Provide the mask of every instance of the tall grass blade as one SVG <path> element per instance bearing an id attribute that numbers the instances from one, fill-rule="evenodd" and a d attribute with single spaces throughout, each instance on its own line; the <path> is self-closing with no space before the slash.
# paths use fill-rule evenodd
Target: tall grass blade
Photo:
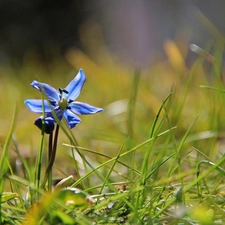
<path id="1" fill-rule="evenodd" d="M 15 126 L 16 119 L 17 113 L 17 108 L 15 105 L 15 107 L 11 124 L 10 129 L 5 142 L 3 149 L 2 154 L 0 158 L 0 199 L 2 199 L 2 194 L 4 189 L 5 179 L 5 174 L 6 174 L 9 167 L 8 166 L 8 151 L 10 142 L 12 138 L 13 133 Z M 2 206 L 0 202 L 0 223 L 2 223 L 2 210 Z"/>

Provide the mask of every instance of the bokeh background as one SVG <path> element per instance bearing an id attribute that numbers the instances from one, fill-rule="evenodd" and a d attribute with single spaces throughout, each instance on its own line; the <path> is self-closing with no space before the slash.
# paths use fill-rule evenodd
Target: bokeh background
<path id="1" fill-rule="evenodd" d="M 47 1 L 43 0 L 0 0 L 0 125 L 0 141 L 4 144 L 11 122 L 14 109 L 17 106 L 17 117 L 14 138 L 22 155 L 35 156 L 40 144 L 40 131 L 32 124 L 37 116 L 29 111 L 23 103 L 26 98 L 41 98 L 40 93 L 30 87 L 30 83 L 35 79 L 49 84 L 56 88 L 66 86 L 75 76 L 79 68 L 83 68 L 87 77 L 87 81 L 78 100 L 100 107 L 104 108 L 105 112 L 90 116 L 81 116 L 82 122 L 72 132 L 78 141 L 78 145 L 115 156 L 118 151 L 125 141 L 129 132 L 127 124 L 128 120 L 127 105 L 132 94 L 132 81 L 135 69 L 138 65 L 141 70 L 136 106 L 134 109 L 133 132 L 134 145 L 148 139 L 150 128 L 162 102 L 171 91 L 175 92 L 168 114 L 171 118 L 171 125 L 179 128 L 174 131 L 178 138 L 182 137 L 198 115 L 197 125 L 192 128 L 195 133 L 207 132 L 198 139 L 197 147 L 207 152 L 217 152 L 212 150 L 212 145 L 207 145 L 208 131 L 222 131 L 225 123 L 222 107 L 224 100 L 219 104 L 214 104 L 212 108 L 206 107 L 212 105 L 212 94 L 198 87 L 203 84 L 209 84 L 215 74 L 211 63 L 206 62 L 193 71 L 193 66 L 199 55 L 190 51 L 189 46 L 192 43 L 210 51 L 222 66 L 223 50 L 223 39 L 221 33 L 225 31 L 225 1 L 201 0 L 115 0 L 111 1 L 101 0 L 90 1 L 86 0 Z M 68 138 L 61 132 L 56 166 L 66 174 L 70 174 L 67 167 L 61 167 L 63 157 L 68 160 L 72 160 L 68 147 L 63 146 L 62 143 L 68 143 Z M 88 154 L 94 160 L 96 155 Z M 12 143 L 12 158 L 14 148 Z M 202 137 L 207 141 L 201 142 Z M 189 78 L 192 74 L 191 84 Z"/>
<path id="2" fill-rule="evenodd" d="M 133 63 L 137 61 L 148 64 L 153 61 L 157 54 L 162 48 L 164 42 L 168 39 L 180 38 L 179 40 L 187 43 L 194 42 L 201 45 L 211 37 L 205 27 L 198 13 L 198 9 L 221 31 L 225 30 L 224 22 L 225 17 L 224 13 L 225 5 L 225 1 L 183 0 L 143 0 L 137 1 L 133 0 L 113 1 L 95 0 L 97 1 L 79 0 L 54 1 L 36 0 L 0 0 L 0 65 L 9 62 L 20 63 L 28 52 L 35 52 L 46 62 L 56 56 L 56 53 L 62 55 L 69 49 L 74 47 L 86 51 L 84 44 L 92 45 L 96 45 L 101 35 L 110 51 L 117 56 L 123 62 Z M 96 52 L 97 56 L 101 52 Z"/>

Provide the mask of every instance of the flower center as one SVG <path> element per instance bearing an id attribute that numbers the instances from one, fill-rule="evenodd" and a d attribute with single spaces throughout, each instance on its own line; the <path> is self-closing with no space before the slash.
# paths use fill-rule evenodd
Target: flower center
<path id="1" fill-rule="evenodd" d="M 68 105 L 68 102 L 66 98 L 64 98 L 68 95 L 68 91 L 65 89 L 63 89 L 59 88 L 60 97 L 60 101 L 58 101 L 58 106 L 59 106 L 61 110 L 63 110 L 67 109 Z"/>
<path id="2" fill-rule="evenodd" d="M 62 99 L 60 99 L 62 100 L 58 102 L 58 106 L 59 106 L 61 110 L 65 110 L 68 106 L 68 103 L 66 99 L 64 98 Z"/>

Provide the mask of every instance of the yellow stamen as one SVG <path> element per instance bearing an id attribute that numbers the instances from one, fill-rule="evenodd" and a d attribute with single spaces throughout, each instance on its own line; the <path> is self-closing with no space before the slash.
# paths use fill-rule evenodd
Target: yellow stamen
<path id="1" fill-rule="evenodd" d="M 58 102 L 58 106 L 59 106 L 61 110 L 65 110 L 68 106 L 68 104 L 67 100 L 63 98 L 62 100 Z"/>

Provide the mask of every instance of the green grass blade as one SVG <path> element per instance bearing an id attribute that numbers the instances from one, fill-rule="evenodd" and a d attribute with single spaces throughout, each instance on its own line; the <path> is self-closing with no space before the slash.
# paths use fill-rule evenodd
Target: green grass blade
<path id="1" fill-rule="evenodd" d="M 150 142 L 155 140 L 155 139 L 160 137 L 168 133 L 169 132 L 171 132 L 171 129 L 167 130 L 161 133 L 155 137 L 153 137 L 145 141 L 131 149 L 121 154 L 119 158 L 120 158 L 129 154 L 147 144 Z M 87 173 L 87 174 L 79 179 L 73 184 L 72 183 L 72 187 L 75 187 L 77 185 L 93 173 L 95 172 L 106 165 L 116 160 L 117 160 L 118 157 L 115 157 L 103 163 L 95 168 L 91 171 Z M 172 128 L 173 129 L 176 127 Z"/>
<path id="2" fill-rule="evenodd" d="M 2 194 L 4 187 L 4 182 L 5 184 L 4 178 L 5 180 L 5 175 L 8 169 L 8 151 L 10 142 L 12 138 L 13 133 L 15 126 L 16 119 L 17 113 L 17 108 L 15 105 L 15 107 L 12 120 L 10 129 L 5 142 L 3 149 L 2 154 L 0 158 L 0 199 L 2 198 Z M 1 203 L 0 206 L 0 223 L 2 223 L 1 211 L 2 211 L 1 207 Z"/>

